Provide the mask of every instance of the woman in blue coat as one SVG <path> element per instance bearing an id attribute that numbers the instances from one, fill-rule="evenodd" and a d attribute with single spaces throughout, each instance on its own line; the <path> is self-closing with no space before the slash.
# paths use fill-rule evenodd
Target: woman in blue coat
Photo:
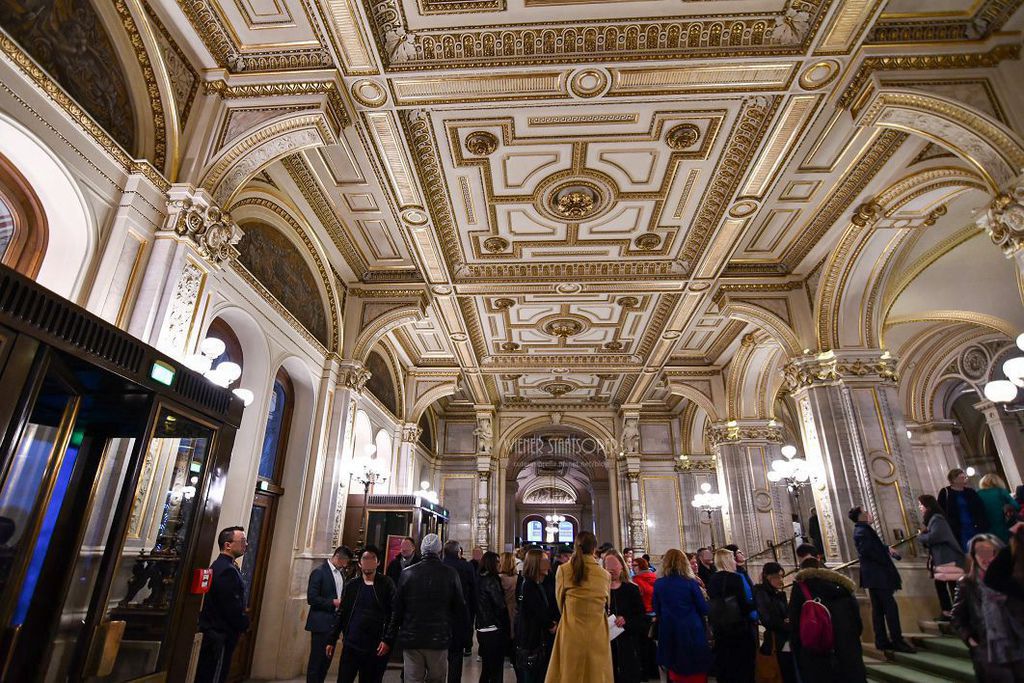
<path id="1" fill-rule="evenodd" d="M 685 554 L 676 549 L 671 549 L 662 558 L 662 576 L 654 583 L 653 607 L 657 617 L 658 629 L 657 661 L 660 666 L 667 669 L 669 682 L 701 683 L 706 682 L 712 659 L 705 626 L 705 618 L 708 612 L 708 605 Z"/>

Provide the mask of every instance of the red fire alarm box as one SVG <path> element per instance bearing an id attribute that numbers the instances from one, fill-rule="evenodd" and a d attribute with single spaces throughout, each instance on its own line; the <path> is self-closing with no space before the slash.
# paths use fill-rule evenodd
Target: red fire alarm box
<path id="1" fill-rule="evenodd" d="M 209 592 L 212 580 L 212 570 L 208 568 L 201 568 L 195 570 L 193 575 L 190 592 L 193 594 L 205 594 Z"/>

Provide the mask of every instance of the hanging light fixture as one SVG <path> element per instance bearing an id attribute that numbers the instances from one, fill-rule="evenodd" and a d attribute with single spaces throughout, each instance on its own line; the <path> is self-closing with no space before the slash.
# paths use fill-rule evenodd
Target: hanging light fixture
<path id="1" fill-rule="evenodd" d="M 231 361 L 223 361 L 213 366 L 214 361 L 225 353 L 226 345 L 224 341 L 215 337 L 206 337 L 198 346 L 199 353 L 189 355 L 183 362 L 189 368 L 205 376 L 211 383 L 224 388 L 228 388 L 239 379 L 242 373 L 241 366 Z M 239 387 L 232 390 L 233 394 L 243 401 L 244 406 L 249 406 L 254 399 L 253 391 Z"/>

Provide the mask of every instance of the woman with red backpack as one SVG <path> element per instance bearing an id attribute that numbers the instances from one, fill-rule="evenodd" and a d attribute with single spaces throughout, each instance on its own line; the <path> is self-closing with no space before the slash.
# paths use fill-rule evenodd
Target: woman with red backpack
<path id="1" fill-rule="evenodd" d="M 853 581 L 837 572 L 817 567 L 806 567 L 796 574 L 789 606 L 789 616 L 791 627 L 791 645 L 801 683 L 865 683 L 866 675 L 861 645 L 862 624 Z"/>

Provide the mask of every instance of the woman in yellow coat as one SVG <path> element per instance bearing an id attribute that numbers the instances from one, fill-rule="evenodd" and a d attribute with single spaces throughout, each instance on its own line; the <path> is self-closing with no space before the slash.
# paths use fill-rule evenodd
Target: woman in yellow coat
<path id="1" fill-rule="evenodd" d="M 584 530 L 577 538 L 572 559 L 558 568 L 556 576 L 556 599 L 561 613 L 545 683 L 613 683 L 613 670 L 606 607 L 609 597 L 611 576 L 598 563 L 594 555 L 597 543 L 593 533 Z"/>

